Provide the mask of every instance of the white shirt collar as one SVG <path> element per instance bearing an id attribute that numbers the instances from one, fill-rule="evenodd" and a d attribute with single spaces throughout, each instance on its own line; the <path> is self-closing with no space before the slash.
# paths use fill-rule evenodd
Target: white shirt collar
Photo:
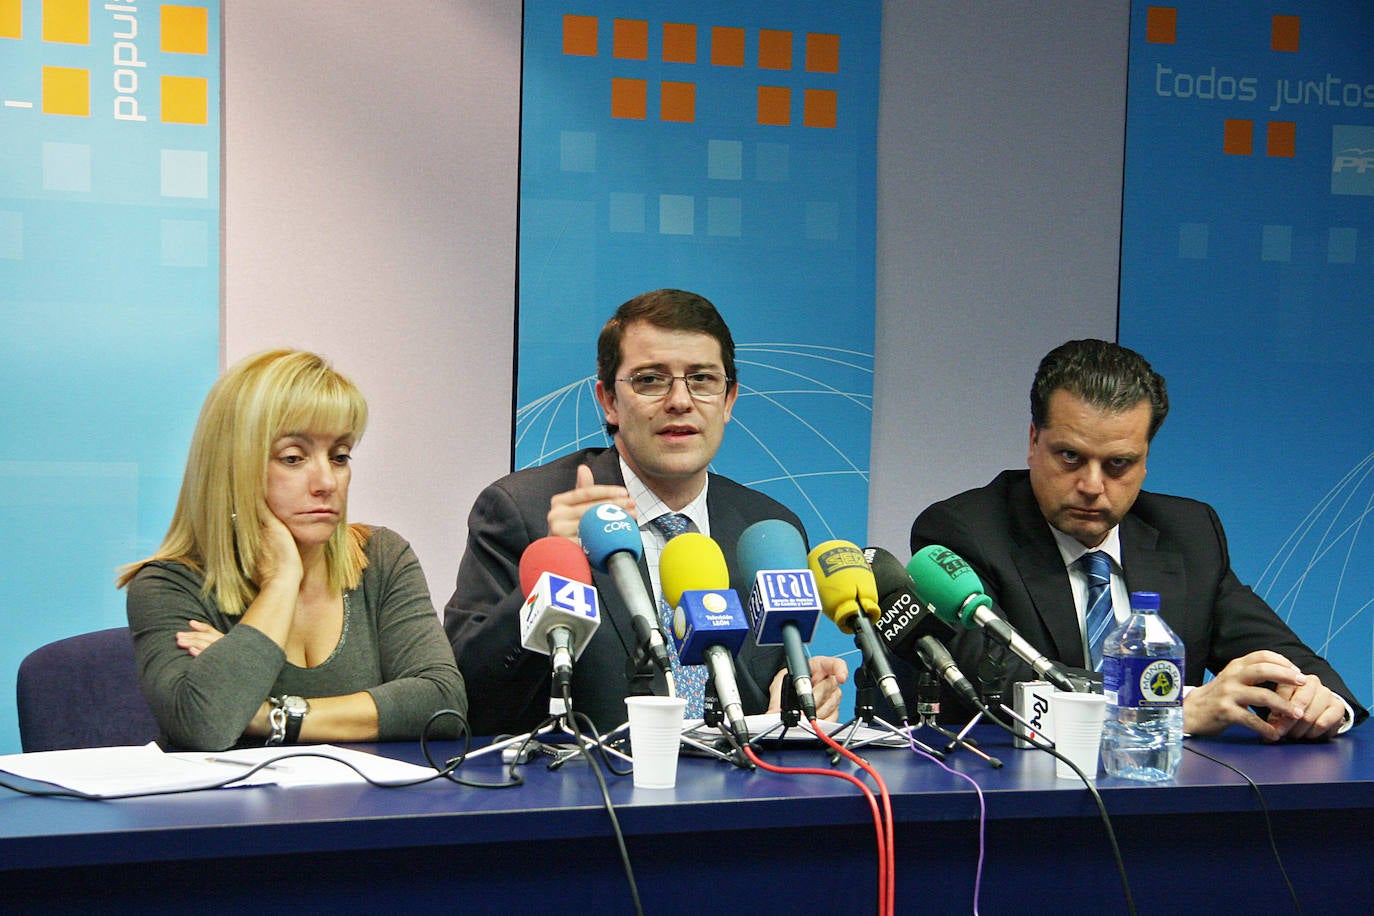
<path id="1" fill-rule="evenodd" d="M 639 526 L 642 532 L 650 530 L 649 523 L 663 514 L 676 511 L 686 516 L 692 521 L 695 530 L 710 537 L 709 515 L 707 509 L 707 496 L 709 488 L 709 475 L 698 496 L 680 510 L 674 510 L 669 507 L 641 481 L 625 461 L 623 457 L 619 457 L 620 466 L 627 490 L 636 505 Z"/>
<path id="2" fill-rule="evenodd" d="M 1102 543 L 1093 548 L 1087 548 L 1074 538 L 1050 525 L 1049 526 L 1066 567 L 1071 569 L 1084 554 L 1094 550 L 1101 551 L 1111 556 L 1117 570 L 1124 569 L 1121 559 L 1120 525 L 1112 527 Z"/>

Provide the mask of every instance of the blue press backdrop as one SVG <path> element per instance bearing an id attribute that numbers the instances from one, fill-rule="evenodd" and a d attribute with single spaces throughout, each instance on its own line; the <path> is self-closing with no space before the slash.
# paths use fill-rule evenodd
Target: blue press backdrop
<path id="1" fill-rule="evenodd" d="M 158 5 L 50 4 L 25 0 L 18 18 L 0 22 L 0 390 L 0 580 L 5 586 L 0 619 L 0 680 L 11 699 L 0 708 L 0 754 L 20 750 L 12 695 L 17 666 L 27 652 L 54 639 L 125 622 L 124 596 L 112 586 L 117 567 L 154 551 L 169 522 L 196 413 L 219 367 L 220 22 L 218 1 L 178 5 L 166 29 L 167 8 Z"/>
<path id="2" fill-rule="evenodd" d="M 740 396 L 713 470 L 767 492 L 797 511 L 813 544 L 835 537 L 863 543 L 866 531 L 873 360 L 876 132 L 880 4 L 809 2 L 562 2 L 530 0 L 526 4 L 522 99 L 516 467 L 535 465 L 583 446 L 608 444 L 594 396 L 595 341 L 601 326 L 620 303 L 643 291 L 666 287 L 688 288 L 712 299 L 730 325 L 738 348 Z M 852 651 L 852 642 L 827 624 L 818 629 L 813 651 L 829 654 Z M 785 93 L 780 110 L 760 101 Z"/>
<path id="3" fill-rule="evenodd" d="M 1230 537 L 1234 567 L 1318 652 L 1328 657 L 1363 701 L 1371 698 L 1371 596 L 1374 592 L 1374 538 L 1362 531 L 1374 497 L 1374 295 L 1374 4 L 1304 4 L 1211 0 L 1159 7 L 1136 0 L 1132 13 L 1119 340 L 1143 353 L 1168 379 L 1172 412 L 1150 452 L 1148 488 L 1203 498 L 1217 507 Z"/>

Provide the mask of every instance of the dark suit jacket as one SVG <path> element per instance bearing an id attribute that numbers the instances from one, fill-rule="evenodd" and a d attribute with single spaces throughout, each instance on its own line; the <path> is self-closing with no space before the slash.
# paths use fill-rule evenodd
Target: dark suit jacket
<path id="1" fill-rule="evenodd" d="M 538 467 L 515 472 L 490 485 L 480 494 L 470 514 L 467 546 L 458 571 L 456 590 L 445 608 L 445 626 L 467 686 L 473 734 L 521 733 L 536 727 L 549 715 L 550 659 L 520 646 L 518 613 L 524 599 L 519 582 L 519 559 L 527 546 L 547 534 L 547 517 L 551 496 L 574 488 L 578 465 L 588 464 L 597 483 L 624 486 L 616 449 L 587 449 Z M 602 622 L 574 666 L 572 693 L 574 709 L 589 716 L 603 732 L 626 721 L 624 699 L 632 691 L 625 667 L 636 644 L 629 613 L 610 576 L 592 571 L 602 608 Z M 749 583 L 742 582 L 736 554 L 737 539 L 750 524 L 765 519 L 782 519 L 804 531 L 799 519 L 777 501 L 718 475 L 711 475 L 707 492 L 711 534 L 725 554 L 733 588 L 747 601 Z M 736 661 L 737 679 L 746 714 L 767 711 L 768 685 L 784 662 L 781 647 L 758 647 L 750 636 Z M 647 568 L 640 562 L 646 590 L 650 589 Z"/>
<path id="2" fill-rule="evenodd" d="M 1231 661 L 1259 648 L 1277 651 L 1347 700 L 1360 721 L 1368 715 L 1333 668 L 1301 641 L 1278 615 L 1233 573 L 1223 527 L 1212 507 L 1194 500 L 1142 491 L 1120 526 L 1124 575 L 1130 591 L 1154 591 L 1161 595 L 1161 615 L 1185 642 L 1187 685 L 1201 685 L 1206 671 L 1218 672 Z M 1027 470 L 1007 470 L 987 485 L 929 506 L 915 521 L 911 535 L 912 552 L 932 543 L 945 546 L 965 559 L 977 572 L 1000 613 L 1038 650 L 1070 667 L 1084 667 L 1081 633 L 1067 572 L 1053 536 L 1034 498 Z M 961 631 L 951 645 L 960 666 L 971 678 L 980 670 L 990 673 L 985 657 L 1001 658 L 1001 651 L 986 652 L 981 632 Z M 1004 690 L 1017 681 L 1036 679 L 1031 669 L 1008 652 L 1003 666 Z"/>

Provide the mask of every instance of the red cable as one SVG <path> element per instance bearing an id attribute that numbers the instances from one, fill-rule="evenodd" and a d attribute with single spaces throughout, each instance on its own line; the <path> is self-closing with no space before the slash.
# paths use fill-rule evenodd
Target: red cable
<path id="1" fill-rule="evenodd" d="M 773 773 L 803 775 L 816 775 L 844 779 L 856 785 L 868 799 L 874 819 L 878 856 L 878 887 L 879 916 L 892 916 L 886 904 L 890 882 L 887 873 L 888 858 L 885 837 L 890 828 L 881 815 L 875 795 L 865 783 L 854 775 L 831 769 L 804 767 L 786 767 L 769 764 L 759 758 L 751 746 L 746 745 L 743 749 L 745 754 L 757 767 Z"/>
<path id="2" fill-rule="evenodd" d="M 895 842 L 892 810 L 888 789 L 880 774 L 866 761 L 835 741 L 814 720 L 810 723 L 813 730 L 823 742 L 867 772 L 874 780 L 880 791 L 883 801 L 886 837 L 885 852 L 887 858 L 885 870 L 880 868 L 880 880 L 885 871 L 886 877 L 884 893 L 880 898 L 880 916 L 895 916 Z M 884 903 L 886 908 L 882 909 Z"/>

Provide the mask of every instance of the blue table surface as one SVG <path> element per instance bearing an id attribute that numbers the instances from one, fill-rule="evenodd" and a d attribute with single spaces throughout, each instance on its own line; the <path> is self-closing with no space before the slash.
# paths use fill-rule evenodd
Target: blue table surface
<path id="1" fill-rule="evenodd" d="M 606 816 L 597 782 L 580 759 L 552 772 L 538 759 L 519 768 L 526 782 L 516 788 L 482 789 L 441 781 L 399 790 L 360 785 L 286 789 L 270 787 L 219 790 L 114 801 L 39 798 L 0 788 L 0 870 L 221 856 L 249 845 L 257 853 L 329 851 L 433 845 L 462 845 L 606 835 Z M 622 828 L 627 835 L 731 829 L 764 829 L 872 822 L 868 806 L 854 785 L 840 779 L 747 771 L 716 760 L 684 757 L 674 790 L 635 789 L 629 776 L 605 775 Z M 1266 745 L 1242 729 L 1185 743 L 1240 769 L 1258 784 L 1271 811 L 1374 807 L 1374 732 L 1367 727 L 1322 744 Z M 947 764 L 982 787 L 989 818 L 1097 818 L 1097 809 L 1080 781 L 1056 778 L 1052 756 L 1013 747 L 1006 733 L 981 726 L 972 733 L 1006 765 L 998 770 L 966 751 L 955 751 Z M 1113 816 L 1256 810 L 1255 794 L 1240 776 L 1205 758 L 1185 752 L 1180 772 L 1172 783 L 1147 784 L 1102 777 L 1095 782 Z M 898 822 L 970 820 L 978 815 L 978 798 L 969 782 L 906 750 L 868 748 L 862 753 L 886 781 Z M 788 766 L 829 767 L 825 756 L 814 748 L 764 751 L 765 761 Z M 459 772 L 467 779 L 499 783 L 506 773 L 495 754 L 465 764 Z M 398 743 L 354 747 L 418 763 L 424 761 L 418 744 Z M 438 758 L 457 751 L 458 743 L 431 745 Z M 917 734 L 933 745 L 938 737 L 925 729 Z M 844 771 L 860 772 L 846 761 Z"/>

